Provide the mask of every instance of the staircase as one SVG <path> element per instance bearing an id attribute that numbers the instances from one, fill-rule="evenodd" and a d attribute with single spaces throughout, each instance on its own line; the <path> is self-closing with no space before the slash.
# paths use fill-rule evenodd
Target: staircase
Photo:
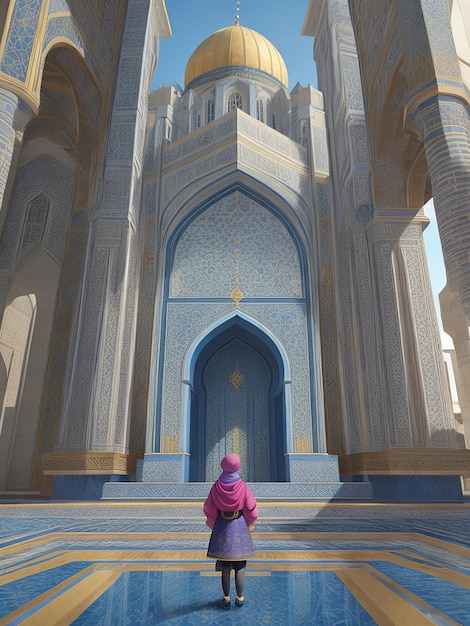
<path id="1" fill-rule="evenodd" d="M 340 482 L 337 458 L 330 455 L 318 455 L 314 464 L 310 458 L 308 465 L 299 466 L 295 475 L 295 464 L 292 472 L 293 478 L 292 482 L 264 482 L 248 483 L 256 498 L 266 504 L 280 502 L 297 508 L 309 503 L 344 500 L 373 500 L 372 485 L 368 482 Z M 203 502 L 209 493 L 212 483 L 208 482 L 186 482 L 177 474 L 165 474 L 161 456 L 147 453 L 142 461 L 138 462 L 136 480 L 132 482 L 108 482 L 103 485 L 102 500 L 149 501 L 166 503 Z M 310 480 L 299 480 L 307 474 Z"/>

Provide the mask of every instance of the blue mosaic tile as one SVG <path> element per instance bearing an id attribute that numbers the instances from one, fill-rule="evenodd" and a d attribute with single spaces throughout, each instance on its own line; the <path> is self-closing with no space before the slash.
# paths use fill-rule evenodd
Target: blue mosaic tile
<path id="1" fill-rule="evenodd" d="M 83 570 L 89 564 L 81 562 L 72 562 L 64 566 L 50 569 L 21 579 L 17 581 L 1 585 L 0 588 L 0 617 L 3 617 L 34 599 L 39 595 L 51 589 L 56 585 L 66 580 L 71 576 Z"/>
<path id="2" fill-rule="evenodd" d="M 376 624 L 373 620 L 332 572 L 272 572 L 270 576 L 249 576 L 246 580 L 245 593 L 246 601 L 244 606 L 227 611 L 221 608 L 218 603 L 222 593 L 219 578 L 202 576 L 193 572 L 127 572 L 120 577 L 116 583 L 73 622 L 74 626 L 94 626 L 99 623 L 144 625 L 151 624 L 185 624 L 189 625 L 214 624 L 315 624 L 327 626 L 346 624 L 353 626 Z"/>

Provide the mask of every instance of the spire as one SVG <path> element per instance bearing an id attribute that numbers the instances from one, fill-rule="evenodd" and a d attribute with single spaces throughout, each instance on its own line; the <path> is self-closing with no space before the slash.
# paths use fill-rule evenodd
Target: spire
<path id="1" fill-rule="evenodd" d="M 240 1 L 238 0 L 237 3 L 235 21 L 235 25 L 239 25 L 240 23 Z"/>

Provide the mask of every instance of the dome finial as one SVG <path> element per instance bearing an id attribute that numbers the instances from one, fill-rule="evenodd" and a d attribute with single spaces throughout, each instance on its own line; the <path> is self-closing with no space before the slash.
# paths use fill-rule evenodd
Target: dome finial
<path id="1" fill-rule="evenodd" d="M 235 20 L 235 25 L 240 25 L 240 1 L 237 1 L 236 13 Z"/>

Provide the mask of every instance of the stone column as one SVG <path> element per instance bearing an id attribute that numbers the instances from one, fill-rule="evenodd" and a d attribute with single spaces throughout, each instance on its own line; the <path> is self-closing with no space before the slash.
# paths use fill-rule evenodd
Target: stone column
<path id="1" fill-rule="evenodd" d="M 12 92 L 5 89 L 0 88 L 0 209 L 3 204 L 4 195 L 9 175 L 15 149 L 15 141 L 21 140 L 24 129 L 31 116 L 31 112 L 21 99 Z"/>
<path id="2" fill-rule="evenodd" d="M 470 390 L 466 381 L 470 381 L 470 339 L 460 341 L 456 341 L 454 345 L 455 347 L 460 382 L 458 394 L 459 396 L 459 402 L 464 429 L 465 441 L 466 447 L 470 449 Z"/>
<path id="3" fill-rule="evenodd" d="M 153 17 L 154 3 L 150 0 L 130 0 L 128 7 L 122 42 L 118 75 L 101 187 L 96 205 L 91 213 L 91 225 L 74 348 L 70 352 L 65 406 L 56 453 L 45 459 L 46 472 L 58 474 L 121 474 L 133 472 L 128 457 L 130 421 L 131 389 L 135 354 L 135 331 L 140 263 L 139 245 L 140 193 L 148 93 L 156 61 L 157 34 Z"/>
<path id="4" fill-rule="evenodd" d="M 443 312 L 444 329 L 454 338 L 458 370 L 457 376 L 460 382 L 459 397 L 467 446 L 470 439 L 470 400 L 468 392 L 470 377 L 470 222 L 470 111 L 467 103 L 455 97 L 436 95 L 416 107 L 415 118 L 422 132 L 433 192 L 435 209 L 447 275 L 447 284 L 446 289 L 452 296 L 454 311 L 458 311 L 458 324 L 450 324 L 448 312 Z"/>
<path id="5" fill-rule="evenodd" d="M 415 116 L 422 132 L 433 191 L 434 203 L 447 275 L 448 284 L 458 288 L 467 323 L 470 327 L 470 221 L 468 217 L 470 212 L 470 111 L 468 105 L 457 98 L 445 96 L 436 96 L 417 106 Z"/>
<path id="6" fill-rule="evenodd" d="M 470 341 L 468 337 L 468 326 L 462 306 L 458 289 L 455 287 L 446 286 L 439 295 L 443 325 L 445 330 L 452 338 L 454 344 L 456 361 L 457 363 L 456 384 L 464 431 L 466 448 L 470 448 L 470 386 L 465 382 L 470 380 Z"/>
<path id="7" fill-rule="evenodd" d="M 32 115 L 32 111 L 16 94 L 8 90 L 0 88 L 0 233 L 5 237 L 4 229 L 11 199 L 10 197 L 17 168 L 22 142 L 24 130 Z M 4 265 L 0 270 L 0 317 L 3 316 L 8 289 L 8 284 L 10 268 Z M 5 238 L 2 243 L 2 249 L 5 245 Z"/>
<path id="8" fill-rule="evenodd" d="M 360 71 L 354 34 L 351 22 L 348 0 L 325 0 L 321 2 L 310 2 L 302 34 L 315 36 L 315 59 L 317 63 L 319 88 L 323 91 L 329 141 L 329 171 L 331 183 L 328 192 L 317 184 L 318 204 L 318 246 L 321 271 L 319 307 L 322 315 L 323 369 L 328 420 L 328 437 L 329 451 L 344 455 L 380 446 L 384 433 L 382 425 L 381 397 L 376 391 L 380 386 L 380 361 L 374 340 L 375 314 L 371 288 L 368 252 L 364 225 L 373 210 L 370 183 L 369 156 Z M 338 332 L 341 336 L 341 346 L 336 345 Z"/>
<path id="9" fill-rule="evenodd" d="M 384 393 L 386 398 L 389 446 L 397 448 L 435 448 L 456 446 L 450 400 L 446 381 L 437 323 L 422 236 L 422 223 L 416 219 L 404 218 L 395 220 L 374 218 L 367 227 L 375 275 L 376 295 L 378 306 L 380 341 L 383 353 L 384 380 Z"/>
<path id="10" fill-rule="evenodd" d="M 2 33 L 2 45 L 0 49 L 0 77 L 1 81 L 0 96 L 0 208 L 2 207 L 6 185 L 10 170 L 14 152 L 15 138 L 16 133 L 20 134 L 16 139 L 21 141 L 24 128 L 31 115 L 31 110 L 25 104 L 26 100 L 32 106 L 37 106 L 38 103 L 28 84 L 34 81 L 40 60 L 39 49 L 36 54 L 33 47 L 40 45 L 34 35 L 40 31 L 40 24 L 47 11 L 47 3 L 42 0 L 32 0 L 28 2 L 9 2 L 11 10 L 7 12 L 6 21 L 2 25 L 4 29 Z M 15 94 L 23 94 L 21 98 Z"/>
<path id="11" fill-rule="evenodd" d="M 458 288 L 447 285 L 439 295 L 443 325 L 444 329 L 452 338 L 455 350 L 454 373 L 464 433 L 464 440 L 466 448 L 470 448 L 470 389 L 468 382 L 470 378 L 470 341 L 468 337 L 468 324 L 463 310 Z M 464 491 L 470 491 L 470 476 L 463 476 L 464 486 Z"/>
<path id="12" fill-rule="evenodd" d="M 409 92 L 408 99 L 408 110 L 420 130 L 425 149 L 434 198 L 434 202 L 449 285 L 458 288 L 468 327 L 470 324 L 470 221 L 468 217 L 470 209 L 470 107 L 468 101 L 468 92 L 463 83 L 451 27 L 450 4 L 447 0 L 423 0 L 411 3 L 406 0 L 398 0 L 398 12 L 404 50 Z"/>
<path id="13" fill-rule="evenodd" d="M 342 235 L 338 268 L 339 280 L 339 302 L 342 312 L 342 337 L 341 356 L 344 385 L 344 393 L 347 400 L 347 417 L 345 421 L 346 453 L 351 454 L 369 450 L 380 450 L 387 446 L 387 400 L 381 391 L 384 387 L 383 360 L 380 356 L 378 325 L 380 318 L 377 312 L 377 301 L 373 278 L 373 269 L 368 248 L 368 238 L 365 225 L 359 220 L 352 220 L 343 236 Z"/>

